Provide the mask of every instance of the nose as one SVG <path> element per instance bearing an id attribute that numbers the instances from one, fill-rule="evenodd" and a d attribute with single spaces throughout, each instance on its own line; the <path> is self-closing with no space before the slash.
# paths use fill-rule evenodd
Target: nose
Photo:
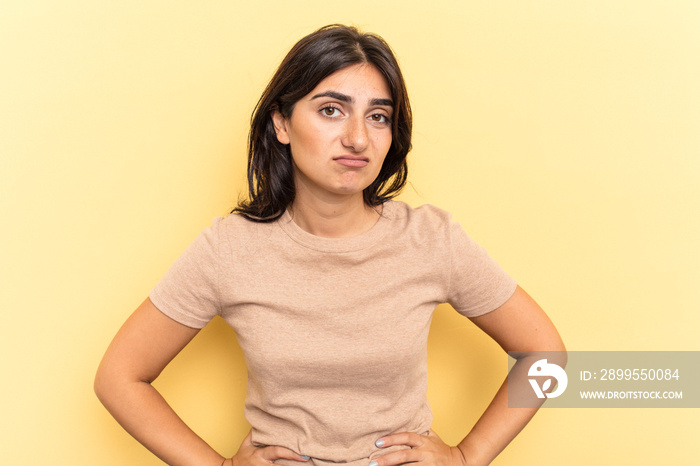
<path id="1" fill-rule="evenodd" d="M 341 141 L 344 146 L 351 149 L 356 152 L 361 152 L 365 150 L 369 143 L 369 137 L 364 117 L 359 116 L 357 117 L 349 118 L 346 122 L 343 135 Z"/>

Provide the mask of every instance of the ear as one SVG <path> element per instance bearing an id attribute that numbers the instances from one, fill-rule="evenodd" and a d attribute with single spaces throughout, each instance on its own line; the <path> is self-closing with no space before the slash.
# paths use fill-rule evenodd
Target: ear
<path id="1" fill-rule="evenodd" d="M 289 134 L 287 128 L 287 121 L 278 110 L 273 110 L 272 115 L 272 119 L 278 141 L 283 144 L 289 144 L 290 142 Z"/>

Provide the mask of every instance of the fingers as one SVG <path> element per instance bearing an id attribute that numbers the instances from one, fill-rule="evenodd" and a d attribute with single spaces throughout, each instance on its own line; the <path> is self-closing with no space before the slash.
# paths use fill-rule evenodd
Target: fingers
<path id="1" fill-rule="evenodd" d="M 266 466 L 278 459 L 284 459 L 301 462 L 309 461 L 309 457 L 300 455 L 287 448 L 280 446 L 273 446 L 259 447 L 253 444 L 252 439 L 252 430 L 243 440 L 239 449 L 233 459 L 234 466 Z"/>
<path id="2" fill-rule="evenodd" d="M 375 443 L 379 447 L 384 448 L 395 445 L 407 446 L 411 449 L 404 449 L 385 454 L 370 462 L 369 466 L 394 466 L 412 462 L 417 466 L 427 465 L 436 466 L 451 466 L 463 464 L 463 459 L 458 457 L 456 462 L 453 450 L 459 450 L 455 447 L 451 447 L 444 443 L 436 433 L 431 430 L 424 435 L 407 432 L 393 434 L 381 438 Z"/>
<path id="3" fill-rule="evenodd" d="M 368 464 L 371 466 L 392 466 L 410 463 L 415 463 L 423 460 L 422 454 L 420 450 L 412 449 L 405 449 L 389 453 L 376 458 Z"/>
<path id="4" fill-rule="evenodd" d="M 420 434 L 409 432 L 403 432 L 392 434 L 381 438 L 374 443 L 381 448 L 385 448 L 398 445 L 411 447 L 408 449 L 404 449 L 385 454 L 370 462 L 369 466 L 392 466 L 401 464 L 418 462 L 423 460 L 423 452 L 419 448 L 425 444 L 425 438 Z"/>
<path id="5" fill-rule="evenodd" d="M 262 458 L 267 461 L 272 462 L 278 459 L 285 459 L 304 462 L 309 460 L 309 457 L 300 455 L 287 448 L 279 446 L 269 446 L 259 449 L 261 450 Z"/>
<path id="6" fill-rule="evenodd" d="M 397 445 L 405 445 L 414 448 L 420 447 L 424 444 L 425 440 L 422 435 L 410 432 L 401 432 L 403 433 L 392 434 L 381 438 L 375 442 L 377 447 L 385 447 Z"/>

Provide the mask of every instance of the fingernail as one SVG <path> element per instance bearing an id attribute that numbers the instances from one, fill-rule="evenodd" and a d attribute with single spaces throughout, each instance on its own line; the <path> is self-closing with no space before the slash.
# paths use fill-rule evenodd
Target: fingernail
<path id="1" fill-rule="evenodd" d="M 310 459 L 310 456 L 302 455 L 300 456 L 306 461 Z"/>
<path id="2" fill-rule="evenodd" d="M 384 446 L 385 442 L 384 440 L 380 439 L 375 442 L 375 444 L 377 447 L 381 447 Z"/>
<path id="3" fill-rule="evenodd" d="M 368 466 L 378 466 L 378 463 L 375 461 L 371 461 Z"/>

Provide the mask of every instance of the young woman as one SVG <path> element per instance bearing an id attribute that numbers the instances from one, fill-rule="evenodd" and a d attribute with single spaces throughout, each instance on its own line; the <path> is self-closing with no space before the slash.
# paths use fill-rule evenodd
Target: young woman
<path id="1" fill-rule="evenodd" d="M 335 24 L 310 34 L 295 45 L 280 66 L 254 110 L 249 142 L 249 199 L 201 233 L 119 331 L 107 351 L 97 373 L 95 389 L 102 402 L 127 431 L 167 463 L 175 465 L 250 466 L 278 463 L 285 464 L 391 466 L 406 463 L 465 466 L 488 464 L 514 438 L 537 410 L 508 408 L 508 381 L 504 383 L 481 418 L 458 446 L 448 446 L 430 429 L 432 418 L 427 402 L 426 342 L 433 309 L 446 301 L 507 349 L 525 357 L 535 351 L 565 349 L 555 329 L 541 308 L 442 210 L 428 205 L 415 209 L 392 199 L 406 182 L 406 157 L 411 145 L 411 111 L 402 75 L 389 46 L 380 37 Z M 171 360 L 216 315 L 222 316 L 235 330 L 250 372 L 244 413 L 253 428 L 233 458 L 223 458 L 185 425 L 150 384 Z M 520 360 L 513 370 L 524 370 Z"/>

